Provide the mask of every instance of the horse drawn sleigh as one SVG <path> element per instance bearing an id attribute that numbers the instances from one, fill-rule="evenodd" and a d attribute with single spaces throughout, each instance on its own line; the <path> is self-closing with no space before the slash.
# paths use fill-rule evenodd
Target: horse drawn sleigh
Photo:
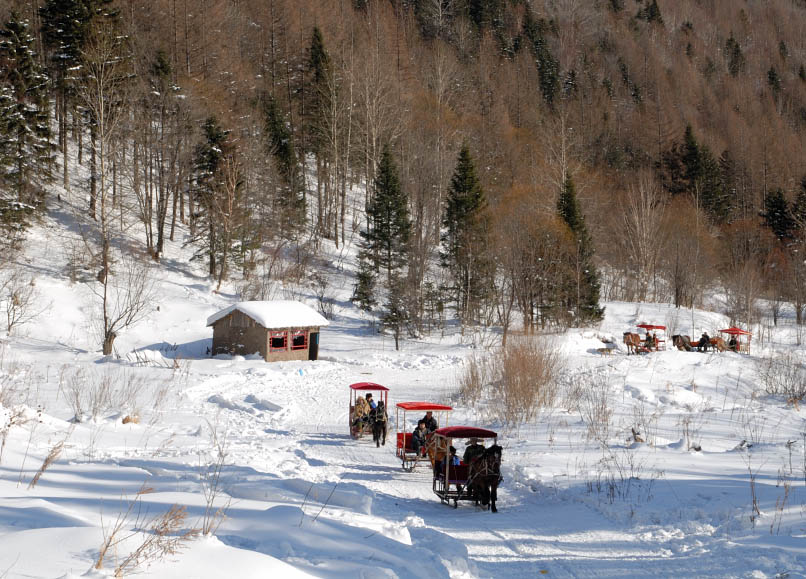
<path id="1" fill-rule="evenodd" d="M 652 351 L 666 350 L 666 341 L 665 337 L 666 327 L 661 325 L 642 323 L 636 326 L 639 330 L 644 330 L 645 336 L 642 338 L 640 334 L 629 331 L 623 333 L 623 339 L 628 351 L 628 355 L 631 353 L 648 353 Z M 657 335 L 660 331 L 660 336 Z"/>
<path id="2" fill-rule="evenodd" d="M 388 404 L 388 388 L 372 382 L 363 382 L 350 384 L 350 397 L 348 414 L 350 433 L 352 437 L 358 439 L 367 434 L 371 433 L 376 446 L 385 445 L 387 432 L 388 416 L 386 409 Z M 374 403 L 372 399 L 374 393 L 378 393 L 378 401 Z"/>
<path id="3" fill-rule="evenodd" d="M 449 413 L 453 410 L 451 406 L 426 402 L 401 402 L 396 404 L 395 426 L 396 432 L 396 455 L 402 462 L 403 470 L 412 471 L 418 463 L 430 461 L 427 450 L 433 443 L 433 430 L 429 431 L 426 437 L 426 444 L 419 449 L 415 443 L 413 431 L 407 427 L 407 414 L 412 412 L 418 415 L 422 412 L 426 413 L 424 418 L 433 417 L 435 428 L 447 426 Z"/>
<path id="4" fill-rule="evenodd" d="M 443 504 L 449 504 L 452 500 L 456 509 L 460 500 L 473 501 L 496 513 L 497 488 L 501 480 L 500 467 L 502 459 L 502 447 L 497 444 L 497 433 L 486 429 L 464 426 L 454 426 L 437 429 L 433 434 L 433 445 L 429 450 L 433 466 L 432 488 Z M 462 459 L 457 458 L 452 442 L 457 439 L 468 439 L 468 446 Z M 479 441 L 492 440 L 492 444 L 485 448 Z"/>

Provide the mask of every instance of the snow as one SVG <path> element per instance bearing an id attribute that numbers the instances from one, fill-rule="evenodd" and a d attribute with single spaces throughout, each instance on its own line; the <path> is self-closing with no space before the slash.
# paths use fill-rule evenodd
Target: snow
<path id="1" fill-rule="evenodd" d="M 207 320 L 207 326 L 211 326 L 216 322 L 236 310 L 240 311 L 253 319 L 267 329 L 282 329 L 296 327 L 322 327 L 330 325 L 328 320 L 309 306 L 300 302 L 291 300 L 276 300 L 272 301 L 244 301 L 238 302 L 209 316 Z"/>
<path id="2" fill-rule="evenodd" d="M 102 357 L 92 321 L 97 314 L 97 300 L 84 282 L 72 283 L 67 265 L 81 229 L 67 194 L 31 232 L 18 264 L 35 277 L 41 314 L 0 343 L 0 577 L 105 577 L 149 536 L 147 522 L 177 504 L 186 509 L 185 529 L 203 525 L 212 473 L 222 456 L 218 493 L 210 505 L 226 515 L 212 534 L 187 541 L 176 552 L 144 561 L 136 571 L 144 577 L 397 577 L 656 576 L 802 577 L 806 568 L 806 457 L 803 408 L 764 392 L 757 364 L 770 355 L 805 356 L 790 314 L 776 327 L 754 328 L 753 355 L 664 351 L 628 356 L 620 335 L 643 320 L 653 320 L 674 333 L 697 335 L 728 327 L 728 319 L 716 311 L 677 309 L 671 305 L 607 302 L 604 321 L 596 328 L 574 328 L 548 337 L 566 358 L 558 404 L 531 422 L 509 430 L 489 418 L 484 406 L 471 407 L 457 395 L 459 375 L 468 356 L 493 348 L 501 336 L 461 333 L 455 325 L 416 339 L 403 339 L 400 352 L 348 302 L 353 280 L 343 271 L 332 269 L 333 319 L 308 324 L 322 327 L 320 360 L 270 363 L 253 356 L 207 356 L 211 340 L 210 319 L 242 305 L 231 286 L 218 293 L 179 242 L 169 242 L 158 282 L 159 297 L 146 321 L 119 334 L 115 356 Z M 503 477 L 496 515 L 468 503 L 444 506 L 433 493 L 428 465 L 404 472 L 390 442 L 378 449 L 371 441 L 351 439 L 348 429 L 349 384 L 368 380 L 390 387 L 390 403 L 415 400 L 451 404 L 450 424 L 493 429 L 504 447 Z M 303 304 L 295 299 L 245 311 L 269 327 L 308 325 L 289 304 Z M 95 570 L 103 537 L 132 504 L 122 540 Z M 64 447 L 33 487 L 31 482 L 50 451 L 63 441 Z M 609 417 L 606 426 L 593 424 L 597 407 Z M 293 296 L 314 301 L 302 286 Z M 338 259 L 355 260 L 349 250 Z M 632 439 L 636 427 L 643 442 Z"/>

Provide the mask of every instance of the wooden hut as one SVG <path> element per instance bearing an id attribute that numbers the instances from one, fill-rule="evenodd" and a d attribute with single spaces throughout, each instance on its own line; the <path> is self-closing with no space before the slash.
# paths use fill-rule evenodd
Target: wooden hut
<path id="1" fill-rule="evenodd" d="M 300 302 L 287 300 L 274 301 L 248 301 L 236 303 L 210 316 L 207 320 L 207 326 L 213 326 L 213 355 L 224 353 L 246 355 L 259 353 L 267 362 L 293 360 L 317 360 L 318 354 L 320 328 L 329 325 L 328 321 L 312 308 Z"/>

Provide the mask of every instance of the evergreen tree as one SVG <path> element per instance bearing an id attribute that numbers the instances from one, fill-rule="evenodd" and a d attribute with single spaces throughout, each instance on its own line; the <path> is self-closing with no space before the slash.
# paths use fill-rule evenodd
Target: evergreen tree
<path id="1" fill-rule="evenodd" d="M 611 10 L 615 13 L 618 13 L 622 11 L 624 7 L 623 0 L 609 0 L 609 6 Z"/>
<path id="2" fill-rule="evenodd" d="M 739 167 L 728 149 L 725 149 L 720 157 L 718 162 L 721 185 L 724 197 L 724 201 L 727 212 L 726 221 L 730 219 L 739 206 L 740 198 L 737 182 L 739 177 Z"/>
<path id="3" fill-rule="evenodd" d="M 49 181 L 53 150 L 50 140 L 48 95 L 47 90 L 48 79 L 38 63 L 33 47 L 34 40 L 29 31 L 28 23 L 12 12 L 10 19 L 0 33 L 0 108 L 0 181 L 5 181 L 16 194 L 17 201 L 33 205 L 42 199 L 44 192 L 42 186 Z"/>
<path id="4" fill-rule="evenodd" d="M 761 215 L 764 219 L 765 225 L 771 229 L 773 233 L 779 240 L 784 241 L 790 240 L 796 225 L 791 211 L 783 190 L 779 188 L 771 192 L 766 198 L 764 202 L 764 210 Z"/>
<path id="5" fill-rule="evenodd" d="M 687 182 L 687 187 L 690 191 L 695 183 L 699 181 L 703 174 L 703 170 L 700 151 L 700 146 L 695 137 L 691 125 L 687 124 L 684 135 L 682 151 L 682 161 L 685 172 L 684 177 Z"/>
<path id="6" fill-rule="evenodd" d="M 221 191 L 223 178 L 222 171 L 226 156 L 231 153 L 231 146 L 228 141 L 228 132 L 220 127 L 216 118 L 211 116 L 207 118 L 203 126 L 203 141 L 195 148 L 194 163 L 194 194 L 201 211 L 193 216 L 197 224 L 197 234 L 194 240 L 200 245 L 201 249 L 193 258 L 197 259 L 207 255 L 209 276 L 216 276 L 221 252 L 221 242 L 216 214 L 217 198 Z"/>
<path id="7" fill-rule="evenodd" d="M 774 98 L 777 100 L 779 96 L 782 89 L 781 80 L 780 76 L 775 67 L 771 66 L 767 74 L 767 83 L 771 90 Z"/>
<path id="8" fill-rule="evenodd" d="M 461 320 L 473 314 L 486 293 L 490 280 L 490 267 L 485 254 L 488 244 L 488 221 L 486 217 L 486 202 L 483 190 L 477 177 L 474 164 L 466 144 L 460 151 L 456 168 L 449 186 L 443 220 L 441 263 L 448 271 L 452 283 L 453 297 Z"/>
<path id="9" fill-rule="evenodd" d="M 376 277 L 371 262 L 367 257 L 366 253 L 359 253 L 359 265 L 356 277 L 356 283 L 351 300 L 353 303 L 357 304 L 360 309 L 367 312 L 371 311 L 377 302 L 375 295 L 375 287 Z"/>
<path id="10" fill-rule="evenodd" d="M 304 105 L 304 116 L 310 137 L 309 141 L 306 145 L 308 151 L 318 155 L 324 152 L 326 145 L 326 134 L 322 120 L 327 114 L 330 96 L 330 90 L 328 85 L 331 73 L 331 65 L 329 56 L 326 50 L 322 33 L 318 27 L 314 27 L 309 48 L 307 68 L 309 74 Z"/>
<path id="11" fill-rule="evenodd" d="M 369 225 L 368 230 L 361 233 L 366 248 L 370 255 L 376 270 L 382 270 L 386 272 L 387 287 L 391 287 L 395 273 L 401 270 L 405 264 L 411 227 L 406 196 L 402 189 L 390 148 L 388 144 L 384 146 L 374 185 L 374 195 L 367 209 Z"/>
<path id="12" fill-rule="evenodd" d="M 563 188 L 558 198 L 557 207 L 558 214 L 569 228 L 576 244 L 575 278 L 570 280 L 566 290 L 566 303 L 574 308 L 578 322 L 594 322 L 603 319 L 604 309 L 599 305 L 600 291 L 599 275 L 593 263 L 594 248 L 578 203 L 572 178 L 568 174 L 564 182 Z"/>
<path id="13" fill-rule="evenodd" d="M 90 36 L 92 24 L 95 19 L 102 19 L 113 24 L 118 20 L 118 13 L 113 4 L 113 0 L 48 0 L 39 9 L 43 45 L 47 49 L 50 74 L 57 91 L 56 107 L 58 111 L 59 129 L 59 143 L 63 156 L 64 186 L 68 187 L 67 144 L 67 121 L 68 111 L 77 117 L 75 110 L 76 88 L 80 78 L 82 52 Z"/>
<path id="14" fill-rule="evenodd" d="M 724 179 L 724 171 L 729 168 L 715 158 L 708 147 L 699 143 L 694 135 L 691 125 L 687 125 L 682 143 L 675 144 L 670 151 L 664 153 L 662 163 L 662 181 L 665 188 L 673 194 L 687 193 L 695 197 L 702 208 L 714 223 L 723 223 L 730 219 L 733 206 L 733 199 L 726 186 Z M 728 152 L 724 163 L 731 163 Z"/>
<path id="15" fill-rule="evenodd" d="M 404 304 L 403 296 L 405 292 L 400 279 L 396 277 L 393 281 L 388 294 L 388 299 L 386 305 L 386 311 L 382 317 L 383 325 L 391 330 L 395 341 L 395 349 L 399 350 L 400 337 L 410 319 L 410 315 Z"/>
<path id="16" fill-rule="evenodd" d="M 553 105 L 560 88 L 560 69 L 559 62 L 552 53 L 548 44 L 547 34 L 549 30 L 549 26 L 544 19 L 535 20 L 531 10 L 527 7 L 522 26 L 522 35 L 526 40 L 528 46 L 535 58 L 538 70 L 538 79 L 542 95 L 547 104 Z"/>
<path id="17" fill-rule="evenodd" d="M 699 180 L 696 184 L 700 192 L 700 203 L 705 212 L 714 223 L 720 224 L 726 222 L 729 218 L 731 210 L 731 198 L 725 189 L 720 166 L 707 146 L 701 146 L 699 163 L 701 175 Z"/>
<path id="18" fill-rule="evenodd" d="M 728 62 L 727 66 L 730 74 L 735 77 L 739 75 L 744 70 L 745 64 L 745 59 L 740 46 L 734 37 L 732 31 L 730 36 L 726 42 L 725 47 L 725 54 Z"/>
<path id="19" fill-rule="evenodd" d="M 653 0 L 637 12 L 636 19 L 643 20 L 649 23 L 653 23 L 663 24 L 663 20 L 657 0 Z"/>
<path id="20" fill-rule="evenodd" d="M 799 190 L 792 208 L 792 216 L 795 229 L 798 233 L 798 237 L 803 240 L 806 236 L 806 175 L 801 180 Z"/>
<path id="21" fill-rule="evenodd" d="M 285 237 L 293 237 L 304 226 L 306 213 L 306 203 L 301 191 L 300 170 L 297 160 L 293 143 L 291 131 L 274 97 L 270 95 L 264 102 L 265 129 L 269 154 L 274 158 L 282 184 L 275 202 L 275 210 L 279 214 L 280 226 L 280 234 Z"/>

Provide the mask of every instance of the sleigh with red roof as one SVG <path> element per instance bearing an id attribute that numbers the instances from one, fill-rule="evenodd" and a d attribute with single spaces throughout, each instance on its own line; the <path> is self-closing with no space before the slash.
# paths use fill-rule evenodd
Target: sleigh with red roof
<path id="1" fill-rule="evenodd" d="M 396 404 L 396 455 L 402 462 L 403 469 L 410 471 L 414 469 L 419 462 L 431 462 L 427 450 L 432 441 L 431 434 L 427 438 L 427 443 L 419 452 L 415 450 L 413 442 L 413 431 L 417 426 L 419 414 L 431 412 L 439 427 L 447 426 L 449 414 L 452 410 L 451 406 L 426 402 L 401 402 Z M 413 413 L 414 418 L 410 418 Z"/>
<path id="2" fill-rule="evenodd" d="M 366 399 L 367 394 L 377 395 L 377 399 L 376 404 L 383 403 L 383 409 L 388 408 L 388 388 L 378 384 L 370 382 L 362 382 L 349 385 L 350 393 L 348 417 L 350 433 L 353 438 L 360 438 L 365 434 L 372 433 L 370 415 L 371 410 Z"/>

